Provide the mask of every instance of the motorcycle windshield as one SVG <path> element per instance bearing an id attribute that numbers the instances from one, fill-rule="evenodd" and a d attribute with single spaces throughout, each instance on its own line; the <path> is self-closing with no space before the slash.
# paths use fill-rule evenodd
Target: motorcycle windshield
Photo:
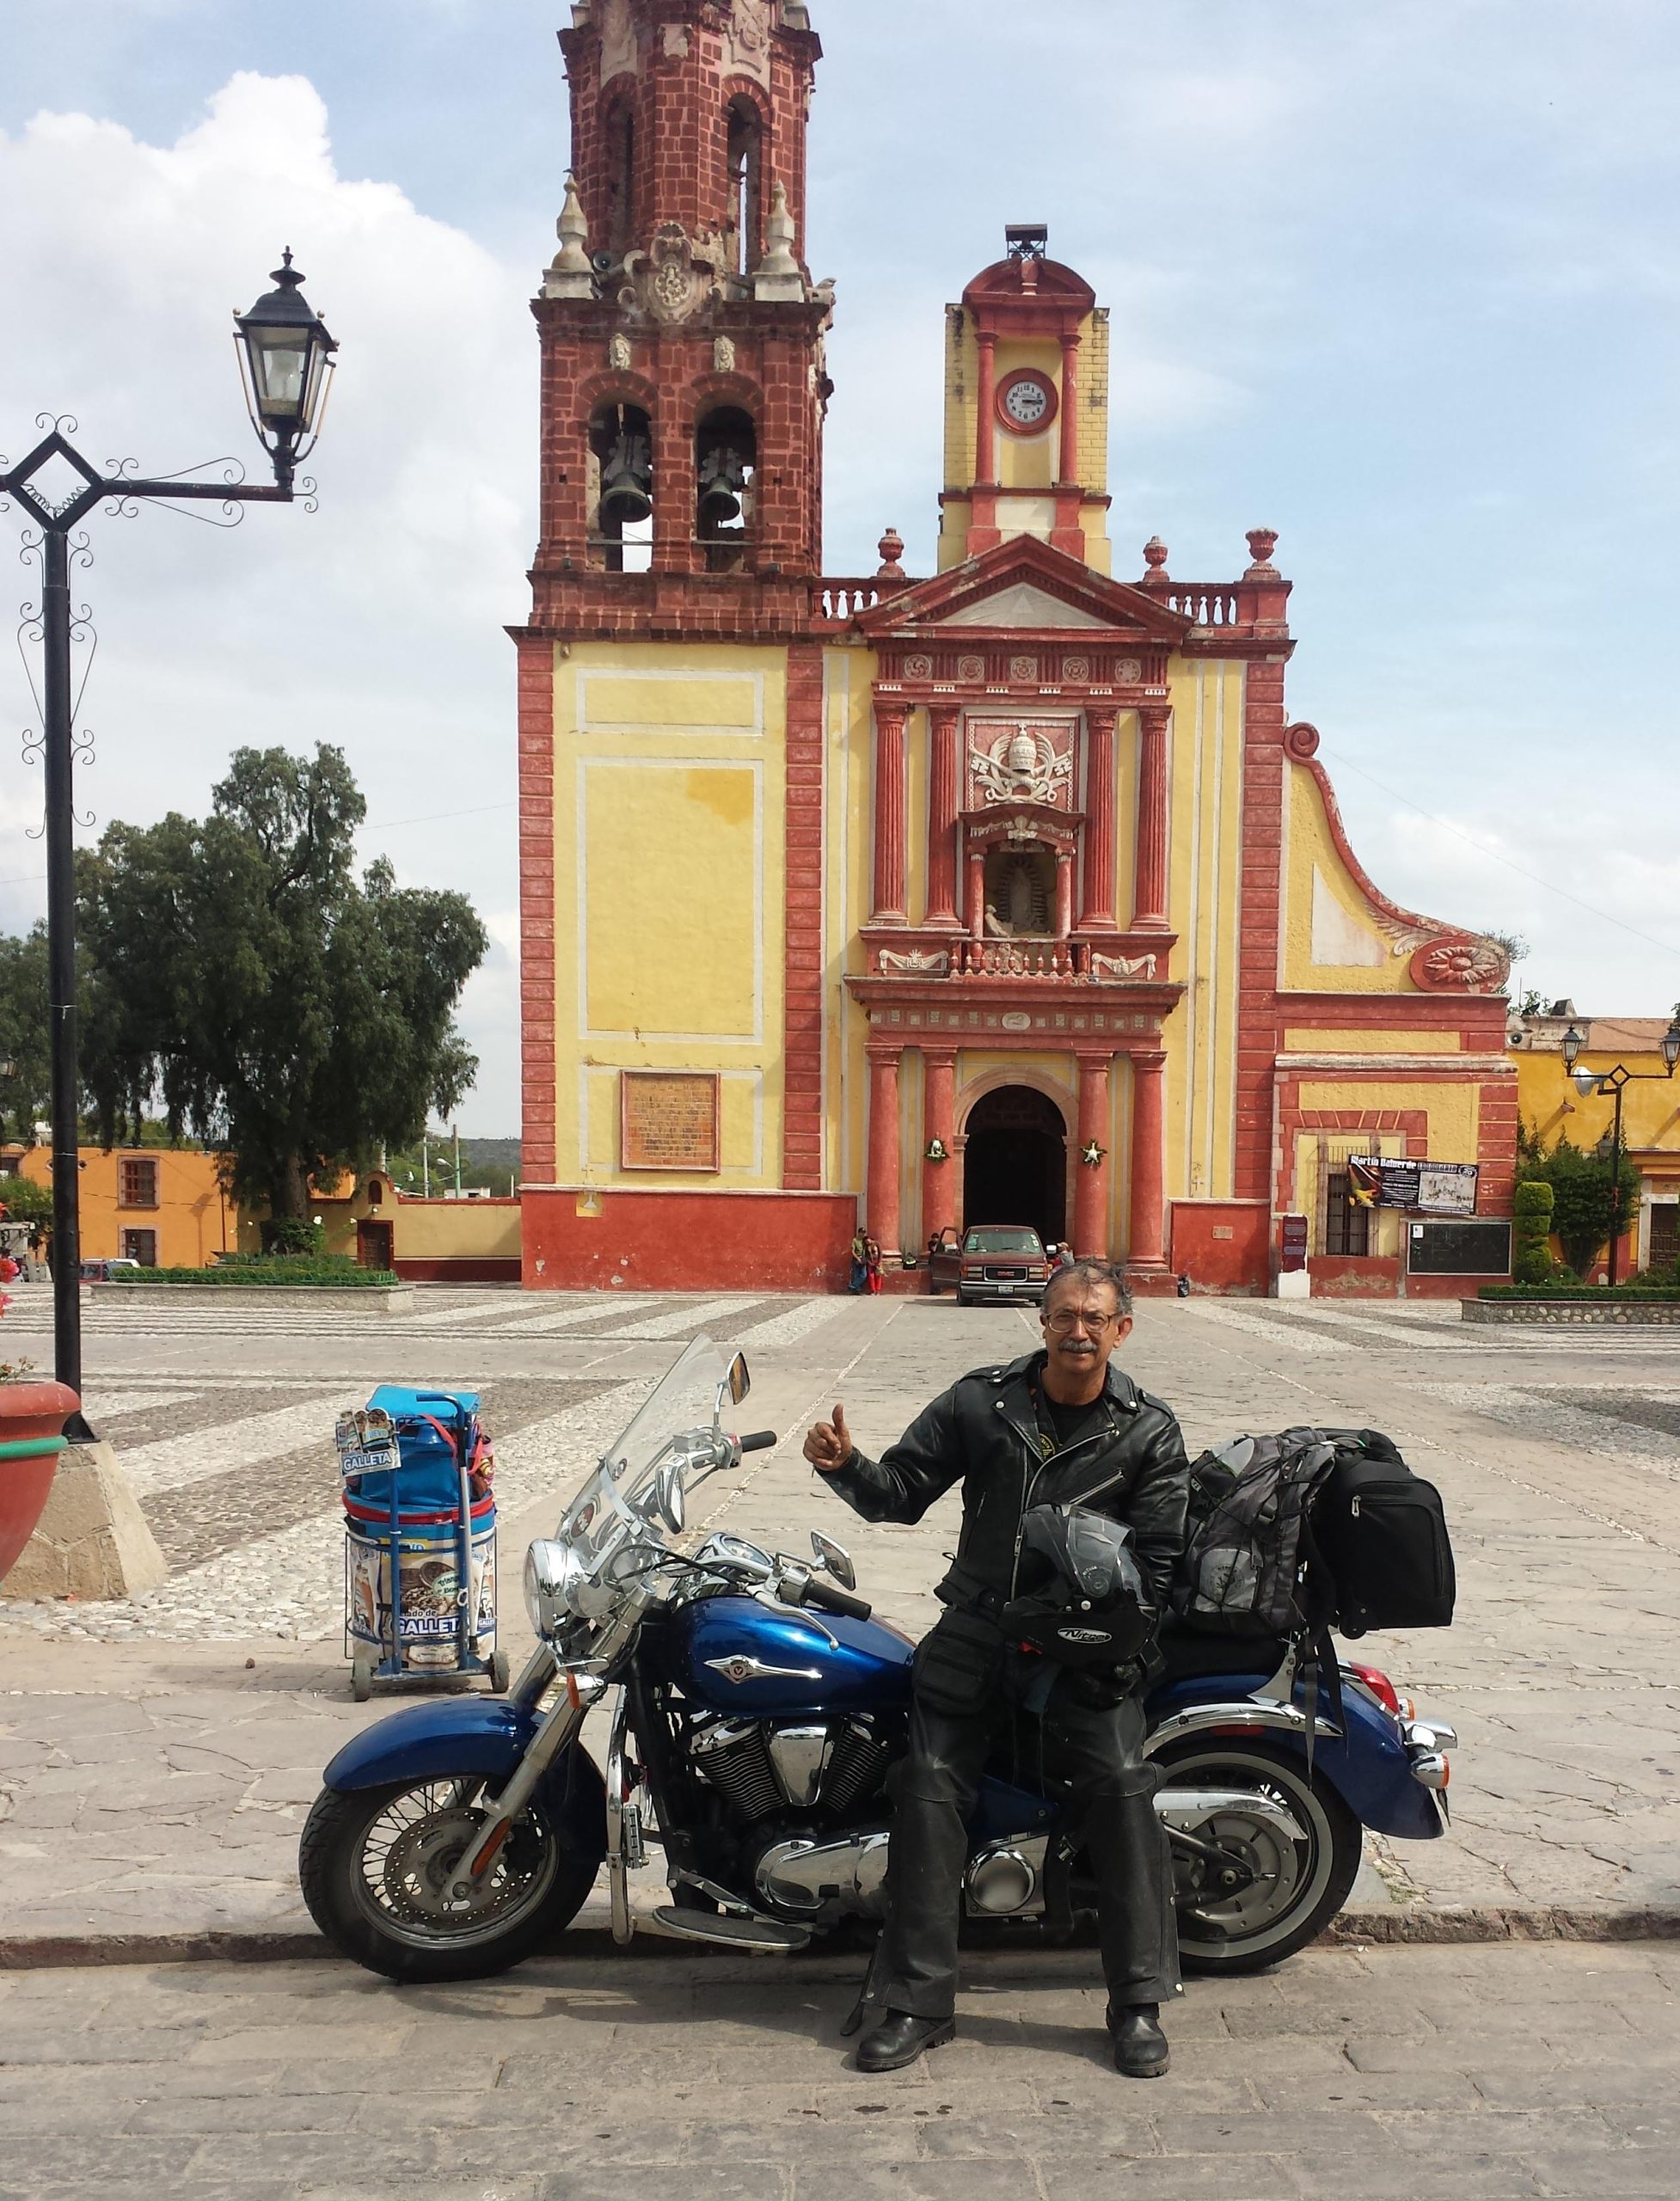
<path id="1" fill-rule="evenodd" d="M 714 1342 L 702 1335 L 689 1344 L 589 1476 L 562 1520 L 560 1531 L 592 1573 L 631 1522 L 626 1508 L 646 1495 L 656 1464 L 673 1436 L 683 1431 L 712 1426 L 719 1388 L 727 1379 L 728 1362 Z"/>

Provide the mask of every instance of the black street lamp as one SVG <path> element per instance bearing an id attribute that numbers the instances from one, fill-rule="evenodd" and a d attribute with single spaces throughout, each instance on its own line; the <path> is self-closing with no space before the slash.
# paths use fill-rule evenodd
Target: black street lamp
<path id="1" fill-rule="evenodd" d="M 276 286 L 235 323 L 251 418 L 273 468 L 273 487 L 247 485 L 236 461 L 219 461 L 222 480 L 138 477 L 118 467 L 101 472 L 67 438 L 77 424 L 67 416 L 38 415 L 46 436 L 14 467 L 0 463 L 0 501 L 14 496 L 41 530 L 24 545 L 40 553 L 44 583 L 40 612 L 25 622 L 39 628 L 43 659 L 41 706 L 45 773 L 53 1178 L 54 1370 L 57 1379 L 79 1393 L 82 1386 L 78 1171 L 79 1119 L 73 830 L 74 697 L 72 694 L 70 575 L 73 555 L 88 558 L 86 536 L 72 538 L 71 530 L 101 501 L 108 516 L 131 516 L 141 500 L 214 502 L 222 507 L 221 524 L 234 524 L 244 503 L 294 501 L 296 464 L 315 446 L 335 346 L 325 326 L 306 304 L 289 248 L 271 279 Z M 83 1420 L 67 1425 L 71 1437 L 91 1435 Z"/>
<path id="2" fill-rule="evenodd" d="M 1677 1015 L 1659 1043 L 1665 1066 L 1664 1072 L 1635 1073 L 1620 1063 L 1603 1072 L 1576 1065 L 1583 1045 L 1583 1038 L 1572 1024 L 1560 1042 L 1566 1067 L 1582 1098 L 1609 1092 L 1613 1097 L 1609 1186 L 1609 1223 L 1607 1267 L 1609 1285 L 1613 1289 L 1617 1283 L 1619 1244 L 1618 1221 L 1623 1098 L 1627 1083 L 1672 1078 L 1680 1062 L 1680 1013 Z"/>

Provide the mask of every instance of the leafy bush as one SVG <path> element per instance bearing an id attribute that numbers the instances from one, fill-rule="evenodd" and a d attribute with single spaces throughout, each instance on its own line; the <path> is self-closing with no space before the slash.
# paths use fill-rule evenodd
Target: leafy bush
<path id="1" fill-rule="evenodd" d="M 1671 1302 L 1680 1300 L 1680 1286 L 1652 1284 L 1649 1283 L 1620 1284 L 1614 1287 L 1554 1281 L 1530 1286 L 1518 1284 L 1481 1286 L 1477 1295 L 1481 1299 L 1535 1300 Z"/>
<path id="2" fill-rule="evenodd" d="M 127 1286 L 186 1284 L 236 1287 L 333 1286 L 354 1288 L 393 1287 L 402 1281 L 393 1272 L 364 1268 L 346 1256 L 323 1256 L 318 1259 L 245 1257 L 224 1261 L 211 1268 L 139 1268 L 112 1271 L 110 1281 Z"/>
<path id="3" fill-rule="evenodd" d="M 265 1219 L 261 1225 L 263 1254 L 277 1256 L 321 1256 L 324 1251 L 324 1226 L 306 1217 L 281 1215 Z"/>
<path id="4" fill-rule="evenodd" d="M 1517 1184 L 1513 1200 L 1514 1236 L 1513 1278 L 1518 1284 L 1537 1284 L 1551 1281 L 1554 1266 L 1549 1246 L 1556 1195 L 1551 1184 L 1542 1180 L 1526 1180 Z"/>
<path id="5" fill-rule="evenodd" d="M 1560 1241 L 1567 1263 L 1579 1275 L 1585 1273 L 1611 1237 L 1611 1187 L 1609 1160 L 1576 1147 L 1565 1137 L 1555 1147 L 1538 1158 L 1524 1161 L 1524 1180 L 1548 1184 L 1554 1194 L 1553 1232 Z M 1624 1233 L 1636 1211 L 1640 1186 L 1640 1174 L 1623 1153 L 1616 1188 L 1614 1235 Z"/>

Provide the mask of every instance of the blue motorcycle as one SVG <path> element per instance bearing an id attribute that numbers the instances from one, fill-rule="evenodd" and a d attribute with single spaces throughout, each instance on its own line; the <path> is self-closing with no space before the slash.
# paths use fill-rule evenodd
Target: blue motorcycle
<path id="1" fill-rule="evenodd" d="M 690 1345 L 579 1491 L 553 1538 L 530 1547 L 524 1588 L 540 1646 L 506 1700 L 463 1696 L 418 1705 L 377 1721 L 334 1757 L 302 1836 L 299 1873 L 310 1914 L 334 1945 L 366 1967 L 402 1982 L 443 1982 L 499 1972 L 547 1944 L 575 1916 L 606 1864 L 615 1937 L 627 1944 L 639 1922 L 666 1934 L 763 1951 L 797 1951 L 819 1936 L 882 1917 L 895 1769 L 905 1749 L 911 1641 L 871 1618 L 844 1551 L 818 1533 L 808 1561 L 714 1533 L 690 1554 L 678 1548 L 692 1488 L 776 1438 L 728 1434 L 723 1416 L 749 1392 L 746 1364 L 701 1338 Z M 1375 1669 L 1344 1665 L 1337 1690 L 1298 1671 L 1303 1646 L 1178 1635 L 1167 1640 L 1168 1667 L 1152 1695 L 1150 1754 L 1165 1775 L 1156 1800 L 1173 1848 L 1185 1968 L 1235 1974 L 1278 1962 L 1317 1936 L 1346 1904 L 1360 1862 L 1362 1828 L 1424 1839 L 1444 1830 L 1450 1728 L 1418 1720 Z M 969 1920 L 1067 1940 L 1094 1905 L 1094 1890 L 1064 1798 L 1001 1759 L 978 1798 L 960 1898 Z M 632 1908 L 629 1888 L 657 1848 L 671 1900 L 650 1914 Z M 615 1690 L 603 1775 L 579 1738 L 586 1715 Z"/>

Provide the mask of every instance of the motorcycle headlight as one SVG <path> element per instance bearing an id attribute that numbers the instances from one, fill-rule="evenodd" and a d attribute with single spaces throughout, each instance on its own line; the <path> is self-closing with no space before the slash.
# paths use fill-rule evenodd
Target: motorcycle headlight
<path id="1" fill-rule="evenodd" d="M 536 1541 L 529 1547 L 524 1570 L 524 1588 L 526 1609 L 536 1634 L 545 1640 L 553 1636 L 573 1611 L 573 1597 L 586 1578 L 582 1565 L 570 1546 L 558 1540 Z"/>

